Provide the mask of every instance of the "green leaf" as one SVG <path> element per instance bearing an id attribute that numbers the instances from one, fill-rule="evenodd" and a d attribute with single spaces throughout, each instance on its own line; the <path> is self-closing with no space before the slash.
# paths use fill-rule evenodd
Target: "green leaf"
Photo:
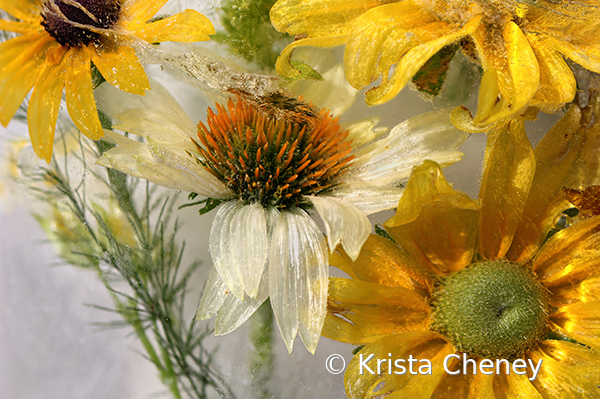
<path id="1" fill-rule="evenodd" d="M 289 84 L 296 81 L 307 80 L 313 80 L 322 81 L 323 77 L 314 69 L 304 62 L 299 60 L 290 60 L 290 64 L 300 72 L 292 77 L 283 77 L 284 84 Z"/>

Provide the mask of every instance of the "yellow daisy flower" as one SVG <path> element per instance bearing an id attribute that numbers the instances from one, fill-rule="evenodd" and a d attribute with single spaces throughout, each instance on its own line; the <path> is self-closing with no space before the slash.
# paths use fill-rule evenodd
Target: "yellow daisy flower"
<path id="1" fill-rule="evenodd" d="M 380 84 L 366 93 L 368 105 L 382 104 L 393 98 L 431 57 L 446 46 L 459 43 L 466 55 L 475 60 L 483 69 L 476 124 L 488 125 L 520 112 L 531 102 L 547 110 L 554 110 L 574 98 L 576 87 L 575 77 L 562 57 L 566 57 L 592 71 L 600 72 L 600 8 L 597 1 L 580 2 L 543 0 L 534 1 L 434 0 L 353 1 L 339 0 L 279 0 L 271 10 L 271 21 L 277 29 L 296 36 L 296 41 L 285 48 L 277 62 L 277 71 L 284 76 L 293 76 L 299 73 L 289 62 L 293 49 L 302 46 L 333 47 L 345 44 L 345 67 L 347 80 L 356 88 L 364 88 L 381 78 Z"/>
<path id="2" fill-rule="evenodd" d="M 66 95 L 67 109 L 73 121 L 86 136 L 96 140 L 104 135 L 97 112 L 92 89 L 91 64 L 95 66 L 105 79 L 116 87 L 130 93 L 142 95 L 150 88 L 145 72 L 132 46 L 136 40 L 151 43 L 166 41 L 194 41 L 209 40 L 208 35 L 214 33 L 214 28 L 208 19 L 196 11 L 188 10 L 173 16 L 152 22 L 151 19 L 167 1 L 123 0 L 0 0 L 0 9 L 8 13 L 12 18 L 0 20 L 0 30 L 18 33 L 19 35 L 0 44 L 0 122 L 6 127 L 25 97 L 33 87 L 28 109 L 28 126 L 33 147 L 37 155 L 49 162 L 52 155 L 55 128 L 63 90 Z"/>
<path id="3" fill-rule="evenodd" d="M 445 180 L 438 165 L 429 161 L 415 169 L 400 200 L 396 215 L 385 224 L 386 230 L 401 247 L 384 238 L 372 235 L 365 243 L 357 259 L 353 261 L 341 250 L 330 257 L 331 264 L 345 271 L 352 279 L 330 278 L 327 318 L 322 335 L 346 343 L 365 345 L 351 361 L 345 375 L 346 392 L 350 398 L 494 398 L 519 397 L 524 398 L 599 397 L 600 363 L 600 290 L 597 282 L 600 276 L 600 216 L 579 221 L 547 238 L 561 210 L 570 208 L 560 189 L 566 185 L 585 185 L 600 179 L 597 162 L 593 174 L 581 160 L 598 151 L 594 143 L 600 135 L 600 124 L 574 106 L 547 134 L 533 151 L 527 141 L 522 121 L 513 120 L 494 138 L 496 142 L 486 156 L 486 166 L 478 201 L 452 188 Z"/>

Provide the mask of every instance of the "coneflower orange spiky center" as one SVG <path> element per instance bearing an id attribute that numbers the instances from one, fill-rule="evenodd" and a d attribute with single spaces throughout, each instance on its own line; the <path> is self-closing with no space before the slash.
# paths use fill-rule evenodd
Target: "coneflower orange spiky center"
<path id="1" fill-rule="evenodd" d="M 226 107 L 216 104 L 216 113 L 209 107 L 207 123 L 199 122 L 197 147 L 203 159 L 198 161 L 228 185 L 244 204 L 259 203 L 265 207 L 274 206 L 280 208 L 303 205 L 302 196 L 320 193 L 333 185 L 333 179 L 343 171 L 353 157 L 349 155 L 351 148 L 347 131 L 341 131 L 337 120 L 325 111 L 313 112 L 312 106 L 295 99 L 285 101 L 286 97 L 280 95 L 276 104 L 272 102 L 265 106 L 269 99 L 251 100 L 238 96 L 237 101 L 229 100 Z"/>

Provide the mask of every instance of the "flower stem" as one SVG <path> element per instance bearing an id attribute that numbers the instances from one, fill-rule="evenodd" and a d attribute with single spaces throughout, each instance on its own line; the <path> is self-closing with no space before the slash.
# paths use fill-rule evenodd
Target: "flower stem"
<path id="1" fill-rule="evenodd" d="M 262 399 L 271 398 L 270 387 L 270 381 L 273 370 L 274 363 L 273 344 L 273 315 L 269 300 L 266 300 L 254 314 L 251 319 L 250 332 L 250 337 L 252 345 L 250 355 L 251 392 L 254 399 Z"/>

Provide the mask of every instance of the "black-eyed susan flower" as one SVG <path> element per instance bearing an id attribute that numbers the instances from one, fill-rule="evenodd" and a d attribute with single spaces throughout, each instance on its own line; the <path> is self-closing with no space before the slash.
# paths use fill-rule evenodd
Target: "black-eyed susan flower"
<path id="1" fill-rule="evenodd" d="M 167 1 L 123 0 L 1 0 L 0 7 L 12 17 L 0 20 L 0 30 L 14 32 L 20 35 L 0 44 L 0 122 L 6 127 L 26 96 L 33 87 L 28 109 L 28 126 L 33 147 L 37 155 L 49 162 L 52 155 L 55 128 L 63 90 L 66 96 L 67 109 L 73 121 L 86 136 L 96 140 L 104 135 L 97 112 L 92 89 L 91 64 L 95 66 L 102 76 L 115 87 L 130 93 L 142 95 L 150 88 L 143 68 L 132 46 L 135 41 L 153 43 L 167 41 L 193 41 L 208 40 L 208 35 L 214 33 L 214 28 L 208 19 L 196 11 L 188 10 L 173 16 L 155 21 L 150 20 Z"/>
<path id="2" fill-rule="evenodd" d="M 331 249 L 339 243 L 355 258 L 372 229 L 366 214 L 395 207 L 403 189 L 399 183 L 405 180 L 413 166 L 432 156 L 447 165 L 461 157 L 455 150 L 467 137 L 452 126 L 447 111 L 434 112 L 405 121 L 386 134 L 363 122 L 344 130 L 328 112 L 315 109 L 312 105 L 280 93 L 257 98 L 246 93 L 208 111 L 207 120 L 195 126 L 166 91 L 157 85 L 133 107 L 129 98 L 119 99 L 119 92 L 104 84 L 99 89 L 99 96 L 126 106 L 123 112 L 110 111 L 120 121 L 114 128 L 145 137 L 145 142 L 135 141 L 113 132 L 106 135 L 117 144 L 96 162 L 171 188 L 192 192 L 221 201 L 211 228 L 209 246 L 214 267 L 207 282 L 198 314 L 199 319 L 216 316 L 215 331 L 218 336 L 236 330 L 268 297 L 285 342 L 290 352 L 297 333 L 311 352 L 315 351 L 325 315 L 329 266 L 327 244 L 321 230 L 307 211 L 314 208 L 323 220 Z"/>
<path id="3" fill-rule="evenodd" d="M 560 190 L 565 183 L 577 186 L 600 180 L 596 163 L 593 175 L 582 162 L 590 150 L 597 154 L 597 147 L 589 148 L 600 135 L 598 120 L 593 123 L 574 106 L 533 150 L 527 141 L 522 121 L 512 120 L 495 138 L 496 142 L 486 154 L 487 165 L 478 201 L 455 190 L 447 183 L 438 165 L 428 161 L 414 170 L 394 217 L 384 224 L 388 233 L 398 243 L 372 234 L 365 244 L 354 262 L 341 250 L 330 257 L 331 264 L 344 270 L 352 279 L 330 278 L 328 309 L 323 335 L 336 340 L 364 346 L 350 362 L 345 375 L 346 392 L 350 398 L 508 398 L 600 397 L 598 383 L 600 376 L 600 285 L 600 217 L 592 217 L 575 223 L 547 238 L 561 210 L 571 207 Z"/>
<path id="4" fill-rule="evenodd" d="M 364 88 L 381 79 L 376 87 L 366 93 L 368 105 L 384 103 L 394 97 L 433 55 L 449 45 L 459 44 L 467 56 L 475 60 L 483 69 L 476 124 L 488 125 L 520 112 L 530 103 L 551 111 L 574 98 L 576 87 L 575 79 L 564 58 L 568 58 L 590 70 L 600 73 L 600 6 L 595 2 L 512 0 L 508 1 L 490 0 L 442 0 L 345 1 L 341 0 L 279 0 L 271 9 L 271 21 L 277 29 L 296 36 L 296 40 L 283 51 L 277 62 L 277 70 L 286 77 L 299 74 L 289 62 L 292 51 L 299 46 L 333 47 L 346 44 L 344 59 L 347 79 L 356 88 Z"/>

